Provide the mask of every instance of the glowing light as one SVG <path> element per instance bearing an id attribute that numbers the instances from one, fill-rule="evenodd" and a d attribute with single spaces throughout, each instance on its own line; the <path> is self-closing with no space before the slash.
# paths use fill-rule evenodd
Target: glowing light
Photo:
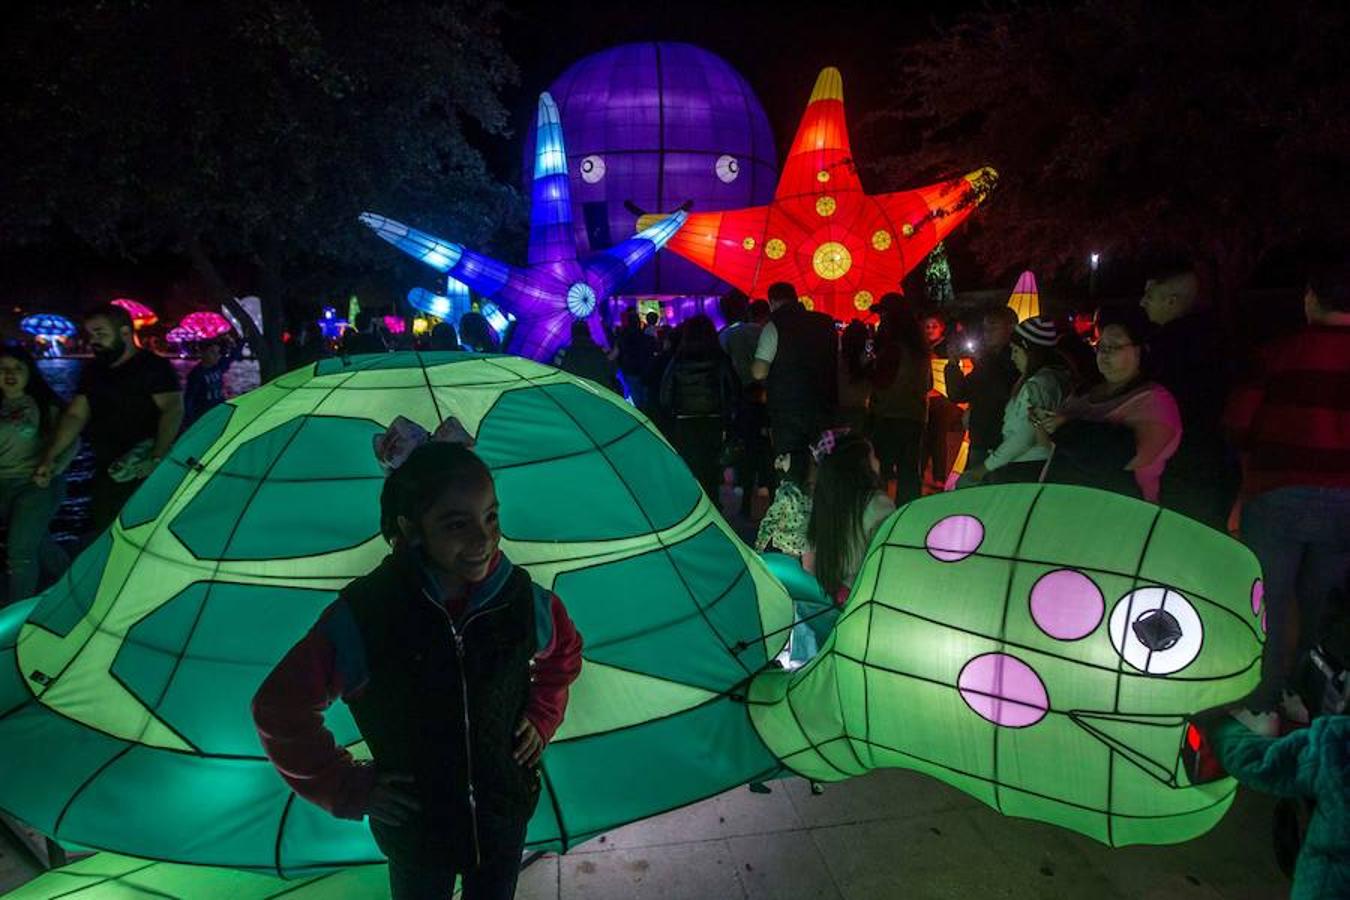
<path id="1" fill-rule="evenodd" d="M 822 217 L 828 217 L 834 214 L 837 208 L 837 202 L 832 196 L 821 196 L 816 200 L 815 207 L 816 213 Z"/>
<path id="2" fill-rule="evenodd" d="M 800 295 L 798 299 L 806 310 L 815 310 L 815 305 L 814 301 L 809 295 Z"/>
<path id="3" fill-rule="evenodd" d="M 764 252 L 767 257 L 774 260 L 782 258 L 786 253 L 786 245 L 783 240 L 776 238 L 772 238 L 765 243 Z"/>
<path id="4" fill-rule="evenodd" d="M 753 251 L 756 245 L 756 240 L 752 237 L 745 237 L 742 242 L 742 247 L 747 251 Z"/>
<path id="5" fill-rule="evenodd" d="M 816 173 L 816 180 L 821 183 L 827 183 L 830 179 L 830 174 L 827 170 L 822 170 Z"/>
<path id="6" fill-rule="evenodd" d="M 912 237 L 915 233 L 915 228 L 912 224 L 906 223 L 901 226 L 901 233 L 906 237 Z"/>
<path id="7" fill-rule="evenodd" d="M 812 262 L 813 270 L 821 277 L 827 280 L 836 280 L 844 276 L 852 266 L 852 256 L 846 247 L 841 243 L 832 241 L 824 243 L 818 247 L 813 255 Z"/>
<path id="8" fill-rule="evenodd" d="M 860 311 L 868 311 L 875 300 L 872 293 L 865 290 L 860 290 L 854 296 L 854 307 Z"/>
<path id="9" fill-rule="evenodd" d="M 592 287 L 584 282 L 578 282 L 571 285 L 568 290 L 566 300 L 568 310 L 577 318 L 585 318 L 593 311 L 598 301 L 597 295 Z"/>
<path id="10" fill-rule="evenodd" d="M 207 339 L 216 337 L 231 331 L 233 326 L 221 315 L 210 311 L 200 311 L 188 315 L 180 322 L 180 327 L 197 337 Z"/>
<path id="11" fill-rule="evenodd" d="M 412 334 L 420 336 L 430 332 L 431 326 L 429 319 L 424 316 L 418 316 L 413 319 L 412 328 Z"/>
<path id="12" fill-rule="evenodd" d="M 724 183 L 730 183 L 735 181 L 739 174 L 739 163 L 735 157 L 730 155 L 722 155 L 716 162 L 715 167 L 715 172 L 720 181 Z"/>
<path id="13" fill-rule="evenodd" d="M 154 324 L 158 321 L 157 314 L 146 305 L 135 300 L 127 298 L 119 298 L 111 301 L 112 305 L 118 306 L 124 309 L 132 319 L 133 328 L 137 329 Z"/>
<path id="14" fill-rule="evenodd" d="M 888 249 L 892 246 L 893 240 L 891 234 L 885 230 L 876 230 L 871 237 L 871 244 L 874 249 L 880 251 L 884 251 Z"/>

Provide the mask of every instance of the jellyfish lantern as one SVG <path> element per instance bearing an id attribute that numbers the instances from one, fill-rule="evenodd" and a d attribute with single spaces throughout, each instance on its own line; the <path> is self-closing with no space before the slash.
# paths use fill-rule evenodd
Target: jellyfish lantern
<path id="1" fill-rule="evenodd" d="M 127 298 L 119 298 L 111 301 L 112 305 L 120 307 L 126 311 L 131 318 L 134 330 L 138 330 L 146 326 L 155 324 L 158 320 L 157 314 L 150 308 L 141 302 Z"/>
<path id="2" fill-rule="evenodd" d="M 360 220 L 387 241 L 440 272 L 466 284 L 500 310 L 504 322 L 514 317 L 519 321 L 509 338 L 512 353 L 536 359 L 551 358 L 568 338 L 572 320 L 588 320 L 596 341 L 604 341 L 596 311 L 599 303 L 647 263 L 682 225 L 688 214 L 682 210 L 603 250 L 579 258 L 573 224 L 562 126 L 556 105 L 547 92 L 539 97 L 527 265 L 523 267 L 512 266 L 373 213 L 363 213 Z"/>
<path id="3" fill-rule="evenodd" d="M 1016 313 L 1019 322 L 1040 314 L 1039 294 L 1036 280 L 1034 274 L 1029 270 L 1021 273 L 1008 302 L 1008 307 Z"/>
<path id="4" fill-rule="evenodd" d="M 230 332 L 233 327 L 223 315 L 209 311 L 193 312 L 185 317 L 179 325 L 198 339 L 211 339 Z"/>
<path id="5" fill-rule="evenodd" d="M 77 334 L 77 328 L 71 320 L 57 314 L 37 314 L 25 317 L 20 323 L 21 330 L 33 336 L 48 348 L 48 355 L 60 356 L 60 342 Z"/>

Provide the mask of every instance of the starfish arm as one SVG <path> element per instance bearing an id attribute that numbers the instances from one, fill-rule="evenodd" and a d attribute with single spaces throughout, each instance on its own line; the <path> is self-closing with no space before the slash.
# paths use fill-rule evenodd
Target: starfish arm
<path id="1" fill-rule="evenodd" d="M 841 74 L 836 68 L 830 67 L 820 72 L 792 145 L 786 157 L 774 199 L 810 194 L 835 194 L 848 191 L 861 191 L 861 186 L 853 162 L 845 115 Z"/>
<path id="2" fill-rule="evenodd" d="M 886 194 L 877 198 L 884 208 L 898 238 L 897 243 L 906 272 L 928 255 L 936 245 L 966 220 L 991 189 L 998 176 L 991 168 L 984 168 L 963 176 L 917 189 Z"/>
<path id="3" fill-rule="evenodd" d="M 598 296 L 603 298 L 614 291 L 651 260 L 657 251 L 663 247 L 679 233 L 689 217 L 688 212 L 680 211 L 653 222 L 632 237 L 587 257 L 583 265 L 587 279 L 595 289 Z"/>
<path id="4" fill-rule="evenodd" d="M 454 277 L 482 295 L 491 296 L 501 290 L 515 270 L 510 266 L 466 248 L 459 244 L 445 241 L 391 219 L 367 212 L 360 215 L 360 221 L 372 229 L 380 237 L 414 258 L 440 272 Z"/>
<path id="5" fill-rule="evenodd" d="M 690 214 L 685 225 L 668 240 L 667 248 L 747 293 L 752 293 L 764 258 L 766 237 L 765 233 L 770 207 L 760 206 L 727 211 Z M 640 227 L 657 217 L 645 217 L 638 222 Z"/>
<path id="6" fill-rule="evenodd" d="M 539 98 L 537 119 L 535 159 L 531 196 L 530 232 L 528 247 L 528 263 L 532 265 L 576 258 L 576 238 L 573 227 L 564 138 L 558 108 L 549 93 L 545 92 Z"/>

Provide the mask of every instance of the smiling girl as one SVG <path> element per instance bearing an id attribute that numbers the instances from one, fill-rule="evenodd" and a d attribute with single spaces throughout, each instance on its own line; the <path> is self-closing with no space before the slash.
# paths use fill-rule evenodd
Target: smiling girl
<path id="1" fill-rule="evenodd" d="M 266 679 L 252 702 L 255 721 L 268 756 L 297 794 L 344 818 L 369 817 L 374 840 L 389 859 L 392 898 L 449 897 L 457 874 L 463 878 L 463 900 L 513 897 L 528 822 L 541 791 L 538 765 L 547 742 L 562 722 L 569 686 L 581 668 L 581 641 L 562 603 L 509 561 L 499 548 L 498 502 L 491 473 L 479 457 L 462 444 L 433 441 L 415 448 L 387 479 L 381 498 L 381 530 L 393 550 L 373 572 L 352 582 Z M 323 711 L 339 697 L 347 704 L 372 756 L 372 764 L 357 763 L 324 726 Z"/>

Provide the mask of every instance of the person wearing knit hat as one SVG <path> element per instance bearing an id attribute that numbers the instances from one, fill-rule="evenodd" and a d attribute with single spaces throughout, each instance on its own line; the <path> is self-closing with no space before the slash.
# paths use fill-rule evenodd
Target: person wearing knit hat
<path id="1" fill-rule="evenodd" d="M 983 483 L 1038 482 L 1050 451 L 1037 441 L 1035 429 L 1030 420 L 1030 411 L 1037 408 L 1057 410 L 1069 393 L 1071 378 L 1069 368 L 1057 349 L 1062 333 L 1056 321 L 1037 315 L 1020 322 L 1015 328 L 1011 339 L 1012 359 L 1020 374 L 1004 413 L 1001 443 L 982 461 L 965 472 L 957 485 L 962 487 Z"/>

